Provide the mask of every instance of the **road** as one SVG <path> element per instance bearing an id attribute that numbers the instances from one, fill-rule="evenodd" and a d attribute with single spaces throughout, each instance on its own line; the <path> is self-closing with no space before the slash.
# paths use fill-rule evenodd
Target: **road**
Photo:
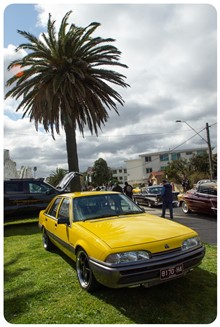
<path id="1" fill-rule="evenodd" d="M 191 228 L 198 232 L 202 241 L 202 242 L 214 245 L 217 245 L 217 217 L 215 216 L 204 215 L 192 213 L 190 214 L 184 214 L 181 208 L 177 207 L 178 208 L 174 208 L 174 221 L 178 222 Z M 162 211 L 161 208 L 152 208 L 144 207 L 145 211 L 154 215 L 160 216 Z M 169 210 L 167 210 L 166 215 L 166 216 L 169 220 Z"/>

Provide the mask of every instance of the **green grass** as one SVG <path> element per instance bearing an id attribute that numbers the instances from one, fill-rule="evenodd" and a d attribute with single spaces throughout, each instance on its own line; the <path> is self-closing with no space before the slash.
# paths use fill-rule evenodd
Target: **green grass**
<path id="1" fill-rule="evenodd" d="M 112 289 L 101 287 L 96 293 L 90 294 L 81 289 L 77 280 L 74 262 L 59 251 L 48 252 L 43 249 L 41 235 L 36 222 L 5 225 L 4 240 L 4 263 L 5 267 L 4 282 L 4 314 L 7 321 L 14 324 L 208 324 L 215 320 L 217 313 L 217 246 L 206 245 L 206 255 L 201 265 L 185 277 L 154 287 L 147 289 L 140 287 L 136 288 Z"/>

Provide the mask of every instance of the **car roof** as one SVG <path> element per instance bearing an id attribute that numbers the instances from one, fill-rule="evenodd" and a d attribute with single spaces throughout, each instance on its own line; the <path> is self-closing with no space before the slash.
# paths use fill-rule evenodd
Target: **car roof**
<path id="1" fill-rule="evenodd" d="M 99 195 L 97 196 L 103 195 L 114 194 L 112 193 L 117 194 L 121 194 L 120 192 L 110 191 L 84 191 L 82 192 L 78 192 L 66 193 L 58 195 L 56 196 L 58 197 L 62 197 L 75 198 L 85 196 Z"/>
<path id="2" fill-rule="evenodd" d="M 20 182 L 25 181 L 43 181 L 46 179 L 42 178 L 10 178 L 12 179 L 7 179 L 3 180 L 6 182 L 11 181 L 22 181 Z"/>

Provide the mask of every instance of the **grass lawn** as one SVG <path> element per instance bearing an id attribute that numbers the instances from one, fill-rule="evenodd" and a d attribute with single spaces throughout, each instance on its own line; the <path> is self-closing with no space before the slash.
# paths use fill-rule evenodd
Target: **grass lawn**
<path id="1" fill-rule="evenodd" d="M 206 255 L 201 265 L 185 277 L 154 287 L 146 289 L 141 287 L 120 289 L 109 289 L 102 286 L 96 293 L 90 294 L 81 289 L 77 280 L 74 262 L 59 251 L 48 252 L 43 249 L 41 235 L 36 221 L 31 223 L 9 224 L 5 226 L 4 237 L 4 315 L 7 322 L 14 324 L 208 324 L 215 320 L 217 313 L 217 247 L 206 244 Z"/>

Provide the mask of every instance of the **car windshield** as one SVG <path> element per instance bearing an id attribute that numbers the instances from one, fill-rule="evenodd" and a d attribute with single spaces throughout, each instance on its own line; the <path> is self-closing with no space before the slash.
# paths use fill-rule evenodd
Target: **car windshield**
<path id="1" fill-rule="evenodd" d="M 100 218 L 116 216 L 121 216 L 131 214 L 136 214 L 143 213 L 143 210 L 131 200 L 126 196 L 122 194 L 107 193 L 107 194 L 84 196 L 74 198 L 73 202 L 74 220 L 77 221 L 84 221 L 84 220 Z"/>
<path id="2" fill-rule="evenodd" d="M 151 187 L 147 188 L 147 192 L 151 194 L 157 194 L 161 193 L 162 187 L 163 186 L 159 187 L 161 186 L 157 187 Z"/>

